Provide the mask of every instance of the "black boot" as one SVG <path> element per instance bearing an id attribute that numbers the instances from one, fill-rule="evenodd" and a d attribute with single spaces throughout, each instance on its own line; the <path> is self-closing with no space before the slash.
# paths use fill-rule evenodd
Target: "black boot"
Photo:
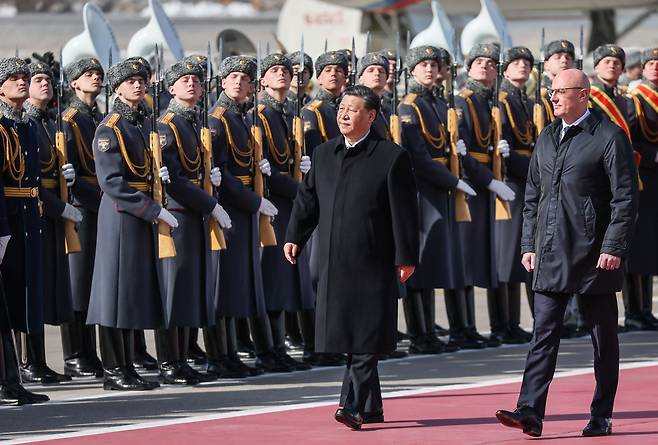
<path id="1" fill-rule="evenodd" d="M 475 319 L 474 289 L 474 288 L 472 285 L 464 289 L 466 306 L 466 328 L 464 333 L 466 338 L 472 341 L 482 341 L 486 347 L 495 347 L 500 346 L 500 343 L 494 339 L 484 337 L 476 330 Z"/>
<path id="2" fill-rule="evenodd" d="M 427 336 L 425 317 L 425 310 L 423 304 L 423 291 L 415 289 L 408 288 L 406 297 L 403 300 L 403 308 L 410 342 L 409 349 L 409 354 L 433 354 L 443 352 L 437 351 L 429 344 Z"/>
<path id="3" fill-rule="evenodd" d="M 300 313 L 285 312 L 285 333 L 286 331 L 285 342 L 286 346 L 289 350 L 293 349 L 298 350 L 303 348 L 304 342 L 298 318 Z"/>
<path id="4" fill-rule="evenodd" d="M 506 283 L 499 283 L 499 287 L 494 289 L 487 289 L 487 301 L 491 332 L 487 345 L 491 347 L 505 343 L 511 343 L 512 339 L 508 332 L 509 318 L 508 320 L 509 306 L 507 288 Z"/>
<path id="5" fill-rule="evenodd" d="M 0 404 L 19 405 L 42 403 L 46 402 L 50 400 L 47 395 L 34 393 L 24 388 L 20 382 L 19 366 L 17 354 L 12 333 L 10 329 L 0 330 L 0 400 Z M 0 295 L 0 304 L 4 304 L 3 300 L 4 296 Z M 0 312 L 5 310 L 1 305 Z"/>
<path id="6" fill-rule="evenodd" d="M 279 359 L 276 354 L 272 351 L 268 351 L 257 354 L 256 358 L 255 363 L 256 368 L 261 368 L 264 372 L 273 373 L 278 373 L 291 372 L 295 369 L 290 366 Z"/>
<path id="7" fill-rule="evenodd" d="M 126 367 L 122 366 L 115 367 L 107 368 L 106 367 L 103 382 L 103 389 L 106 390 L 133 391 L 144 391 L 153 389 L 155 388 L 145 382 L 138 380 L 130 373 Z"/>
<path id="8" fill-rule="evenodd" d="M 520 293 L 521 289 L 520 283 L 507 283 L 507 288 L 509 308 L 508 319 L 509 317 L 509 336 L 510 334 L 512 344 L 519 344 L 528 343 L 532 338 L 532 334 L 522 329 L 520 325 L 521 301 Z"/>
<path id="9" fill-rule="evenodd" d="M 649 275 L 643 275 L 642 278 L 642 286 L 643 290 L 642 295 L 642 303 L 641 308 L 642 318 L 647 326 L 651 326 L 653 330 L 658 330 L 658 319 L 653 314 L 652 310 L 653 302 L 653 276 Z"/>
<path id="10" fill-rule="evenodd" d="M 143 330 L 134 330 L 133 336 L 134 342 L 133 348 L 134 354 L 134 359 L 133 366 L 138 369 L 151 370 L 158 370 L 158 365 L 157 360 L 148 353 L 146 346 L 145 336 Z"/>
<path id="11" fill-rule="evenodd" d="M 203 365 L 207 364 L 207 355 L 203 350 L 198 343 L 198 336 L 199 328 L 191 328 L 189 331 L 188 359 L 188 361 L 196 365 Z"/>
<path id="12" fill-rule="evenodd" d="M 159 364 L 159 381 L 165 384 L 176 385 L 196 385 L 201 381 L 187 372 L 181 361 L 174 361 L 172 362 L 163 362 Z M 188 366 L 185 362 L 184 366 Z"/>
<path id="13" fill-rule="evenodd" d="M 21 366 L 20 371 L 23 382 L 28 383 L 53 384 L 70 381 L 71 377 L 56 372 L 47 366 L 45 354 L 45 332 L 28 334 L 21 332 L 19 333 L 20 339 L 20 343 L 19 355 L 21 358 Z"/>
<path id="14" fill-rule="evenodd" d="M 244 357 L 251 358 L 255 357 L 256 352 L 254 344 L 250 336 L 250 326 L 248 320 L 243 318 L 239 318 L 234 320 L 236 340 L 237 350 L 240 355 Z"/>
<path id="15" fill-rule="evenodd" d="M 446 346 L 452 349 L 480 349 L 485 347 L 484 342 L 468 339 L 465 334 L 466 318 L 466 299 L 464 290 L 444 289 L 444 296 L 449 325 L 449 340 Z"/>
<path id="16" fill-rule="evenodd" d="M 294 370 L 299 371 L 309 370 L 312 369 L 312 365 L 306 362 L 301 362 L 294 359 L 289 355 L 287 353 L 285 348 L 279 348 L 274 352 L 278 357 L 279 361 L 283 363 Z"/>

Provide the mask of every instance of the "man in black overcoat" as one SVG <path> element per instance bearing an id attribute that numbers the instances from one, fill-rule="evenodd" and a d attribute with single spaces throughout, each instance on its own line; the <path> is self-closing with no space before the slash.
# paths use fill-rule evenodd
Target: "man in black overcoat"
<path id="1" fill-rule="evenodd" d="M 540 135 L 531 158 L 526 187 L 521 246 L 522 262 L 527 271 L 533 271 L 533 290 L 535 294 L 535 332 L 527 358 L 522 385 L 516 411 L 497 411 L 496 416 L 503 425 L 522 429 L 524 433 L 536 437 L 541 435 L 548 389 L 555 370 L 565 309 L 572 294 L 582 295 L 582 314 L 590 327 L 594 350 L 594 371 L 596 386 L 591 406 L 591 419 L 581 434 L 585 436 L 609 435 L 612 431 L 611 420 L 619 373 L 619 347 L 617 335 L 617 305 L 615 292 L 621 290 L 623 278 L 621 264 L 628 251 L 638 208 L 638 182 L 632 147 L 623 130 L 603 116 L 599 111 L 586 109 L 590 86 L 587 77 L 580 70 L 570 69 L 558 74 L 554 80 L 551 96 L 556 118 Z"/>
<path id="2" fill-rule="evenodd" d="M 318 254 L 319 276 L 316 306 L 316 351 L 331 353 L 348 353 L 347 367 L 343 383 L 340 406 L 335 415 L 336 420 L 353 429 L 359 429 L 363 423 L 383 422 L 383 412 L 377 365 L 379 354 L 391 353 L 396 346 L 398 278 L 404 283 L 413 272 L 419 253 L 416 189 L 409 155 L 400 147 L 383 139 L 370 128 L 380 108 L 380 100 L 370 88 L 358 85 L 346 88 L 338 110 L 338 123 L 342 135 L 316 147 L 313 164 L 301 187 L 295 200 L 284 247 L 286 257 L 292 264 L 317 227 L 313 249 Z"/>

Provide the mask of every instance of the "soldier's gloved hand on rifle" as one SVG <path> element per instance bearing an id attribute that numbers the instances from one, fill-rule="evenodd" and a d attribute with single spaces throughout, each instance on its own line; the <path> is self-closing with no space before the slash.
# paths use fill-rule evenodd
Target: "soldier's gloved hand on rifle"
<path id="1" fill-rule="evenodd" d="M 273 217 L 277 215 L 278 213 L 278 209 L 269 200 L 265 198 L 261 198 L 261 201 L 258 212 L 261 213 L 267 216 Z"/>
<path id="2" fill-rule="evenodd" d="M 267 176 L 271 176 L 271 167 L 269 161 L 266 159 L 262 159 L 259 163 L 259 167 L 261 171 L 261 173 Z"/>
<path id="3" fill-rule="evenodd" d="M 211 212 L 211 216 L 218 222 L 222 229 L 230 229 L 232 226 L 232 222 L 230 217 L 223 207 L 217 203 Z"/>
<path id="4" fill-rule="evenodd" d="M 505 158 L 509 157 L 510 153 L 510 147 L 507 141 L 503 139 L 501 139 L 498 143 L 498 149 L 502 157 Z"/>
<path id="5" fill-rule="evenodd" d="M 301 159 L 300 165 L 300 169 L 302 174 L 307 174 L 310 170 L 312 165 L 311 160 L 309 156 L 302 156 Z"/>
<path id="6" fill-rule="evenodd" d="M 456 142 L 455 147 L 458 155 L 463 156 L 467 155 L 467 149 L 463 139 L 460 139 Z"/>
<path id="7" fill-rule="evenodd" d="M 75 170 L 72 164 L 68 163 L 61 166 L 61 173 L 62 175 L 65 179 L 68 187 L 72 187 L 74 184 L 76 179 L 76 175 Z"/>
<path id="8" fill-rule="evenodd" d="M 162 221 L 168 225 L 172 228 L 174 228 L 178 227 L 178 222 L 176 218 L 166 209 L 162 208 L 157 218 Z"/>
<path id="9" fill-rule="evenodd" d="M 219 167 L 215 167 L 210 170 L 210 180 L 213 186 L 218 187 L 220 186 L 222 177 Z"/>
<path id="10" fill-rule="evenodd" d="M 0 263 L 1 263 L 4 257 L 6 250 L 8 244 L 11 237 L 10 235 L 8 235 L 0 237 Z"/>
<path id="11" fill-rule="evenodd" d="M 169 174 L 168 169 L 166 166 L 162 166 L 159 170 L 159 176 L 163 183 L 168 184 L 170 183 L 170 178 Z"/>
<path id="12" fill-rule="evenodd" d="M 493 179 L 487 188 L 494 193 L 504 201 L 511 201 L 515 199 L 515 192 L 503 182 L 499 180 Z"/>
<path id="13" fill-rule="evenodd" d="M 61 217 L 69 220 L 75 223 L 80 223 L 83 219 L 81 212 L 77 208 L 67 202 L 63 211 Z"/>
<path id="14" fill-rule="evenodd" d="M 473 188 L 467 183 L 464 181 L 460 179 L 457 184 L 456 189 L 465 193 L 470 196 L 476 196 L 477 194 Z"/>

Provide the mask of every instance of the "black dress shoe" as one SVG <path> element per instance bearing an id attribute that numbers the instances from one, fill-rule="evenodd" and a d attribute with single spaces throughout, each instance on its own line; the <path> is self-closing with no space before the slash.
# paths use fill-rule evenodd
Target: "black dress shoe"
<path id="1" fill-rule="evenodd" d="M 533 337 L 533 334 L 522 329 L 519 325 L 514 325 L 516 326 L 511 326 L 509 329 L 510 334 L 514 337 L 523 340 L 523 343 L 527 343 L 531 341 Z"/>
<path id="2" fill-rule="evenodd" d="M 302 349 L 304 345 L 303 343 L 303 339 L 298 335 L 287 334 L 285 338 L 285 346 L 290 350 L 298 350 Z"/>
<path id="3" fill-rule="evenodd" d="M 0 406 L 16 406 L 23 405 L 25 400 L 6 386 L 6 382 L 0 382 Z"/>
<path id="4" fill-rule="evenodd" d="M 409 339 L 409 335 L 400 331 L 397 331 L 396 334 L 396 340 L 397 342 Z"/>
<path id="5" fill-rule="evenodd" d="M 582 432 L 582 436 L 590 437 L 597 436 L 603 436 L 612 434 L 612 422 L 611 418 L 597 417 L 591 417 L 590 420 Z"/>
<path id="6" fill-rule="evenodd" d="M 239 355 L 250 358 L 254 358 L 256 356 L 254 344 L 251 340 L 244 342 L 240 340 L 237 340 L 237 351 Z"/>
<path id="7" fill-rule="evenodd" d="M 250 374 L 245 370 L 241 369 L 233 364 L 227 356 L 223 356 L 218 359 L 208 359 L 207 373 L 215 376 L 219 379 L 235 379 L 248 377 Z"/>
<path id="8" fill-rule="evenodd" d="M 335 420 L 338 422 L 343 424 L 352 429 L 356 430 L 360 430 L 363 423 L 363 418 L 357 413 L 352 411 L 345 408 L 339 408 L 335 413 Z"/>
<path id="9" fill-rule="evenodd" d="M 478 349 L 482 349 L 486 347 L 484 341 L 473 338 L 468 337 L 461 333 L 459 334 L 451 334 L 448 341 L 448 345 L 452 345 L 456 346 L 460 349 L 469 350 Z"/>
<path id="10" fill-rule="evenodd" d="M 196 365 L 205 365 L 208 359 L 206 354 L 200 347 L 197 342 L 191 342 L 189 347 L 188 356 L 188 361 Z"/>
<path id="11" fill-rule="evenodd" d="M 17 405 L 33 404 L 48 402 L 51 399 L 46 395 L 32 392 L 24 388 L 20 383 L 11 381 L 5 381 L 0 387 L 0 398 L 4 399 L 8 401 L 17 400 Z"/>
<path id="12" fill-rule="evenodd" d="M 103 376 L 103 370 L 102 365 L 99 360 L 94 356 L 95 360 L 82 357 L 76 358 L 65 360 L 64 369 L 64 374 L 73 377 L 94 377 L 99 378 Z"/>
<path id="13" fill-rule="evenodd" d="M 279 373 L 292 372 L 294 369 L 282 361 L 278 360 L 276 355 L 273 351 L 269 351 L 264 353 L 257 355 L 255 362 L 255 367 L 263 370 L 268 373 Z"/>
<path id="14" fill-rule="evenodd" d="M 514 337 L 508 329 L 501 331 L 495 331 L 490 334 L 490 339 L 494 339 L 502 344 L 522 344 L 527 342 L 525 340 L 517 337 Z"/>
<path id="15" fill-rule="evenodd" d="M 655 317 L 651 311 L 647 310 L 642 312 L 641 317 L 643 321 L 646 325 L 651 327 L 652 328 L 648 330 L 658 330 L 658 318 Z"/>
<path id="16" fill-rule="evenodd" d="M 398 359 L 403 358 L 408 356 L 407 352 L 400 350 L 395 350 L 387 354 L 388 358 L 393 359 Z"/>
<path id="17" fill-rule="evenodd" d="M 366 412 L 362 414 L 363 424 L 385 423 L 384 417 L 384 415 L 383 411 L 378 411 L 376 412 Z"/>
<path id="18" fill-rule="evenodd" d="M 440 326 L 441 325 L 435 324 L 433 329 L 433 333 L 438 336 L 445 336 L 449 335 L 449 330 Z"/>
<path id="19" fill-rule="evenodd" d="M 180 361 L 180 369 L 183 374 L 198 380 L 199 383 L 209 382 L 217 380 L 219 378 L 215 374 L 209 373 L 202 373 L 198 371 L 193 368 L 185 361 Z"/>
<path id="20" fill-rule="evenodd" d="M 66 375 L 60 374 L 51 369 L 45 364 L 31 364 L 26 366 L 21 366 L 20 370 L 22 381 L 26 383 L 54 384 L 69 381 L 71 381 L 71 377 Z"/>
<path id="21" fill-rule="evenodd" d="M 171 362 L 165 362 L 161 363 L 158 377 L 161 383 L 173 385 L 194 385 L 199 383 L 199 380 L 186 373 L 181 363 L 176 361 Z"/>
<path id="22" fill-rule="evenodd" d="M 431 337 L 438 340 L 433 334 L 429 335 L 423 335 L 411 338 L 409 346 L 409 354 L 418 354 L 429 355 L 440 354 L 444 352 L 443 344 L 440 342 L 433 341 Z"/>
<path id="23" fill-rule="evenodd" d="M 466 338 L 472 341 L 482 342 L 485 347 L 499 347 L 502 343 L 494 337 L 487 338 L 481 335 L 475 328 L 465 330 L 464 334 Z"/>
<path id="24" fill-rule="evenodd" d="M 133 364 L 133 366 L 138 369 L 151 370 L 158 370 L 158 364 L 157 360 L 153 357 L 146 351 L 143 352 L 138 354 L 136 352 Z"/>
<path id="25" fill-rule="evenodd" d="M 532 437 L 540 437 L 542 433 L 543 421 L 534 412 L 531 408 L 523 407 L 513 411 L 499 410 L 496 412 L 496 416 L 500 423 L 509 427 L 522 429 L 522 432 Z"/>
<path id="26" fill-rule="evenodd" d="M 153 387 L 144 382 L 140 381 L 130 374 L 127 368 L 120 366 L 116 366 L 118 367 L 106 368 L 103 381 L 103 389 L 106 390 L 133 391 L 144 391 L 153 389 Z"/>
<path id="27" fill-rule="evenodd" d="M 128 374 L 138 381 L 139 382 L 147 385 L 152 389 L 159 388 L 160 386 L 159 382 L 157 381 L 149 380 L 140 375 L 132 365 L 130 365 L 126 367 Z"/>
<path id="28" fill-rule="evenodd" d="M 344 366 L 346 362 L 340 357 L 334 354 L 322 353 L 311 352 L 305 351 L 302 357 L 303 362 L 307 363 L 315 367 L 321 367 Z"/>
<path id="29" fill-rule="evenodd" d="M 293 370 L 300 371 L 308 370 L 312 369 L 312 365 L 305 362 L 301 362 L 296 360 L 286 353 L 285 348 L 274 351 L 277 356 L 278 360 L 289 367 L 293 368 Z"/>
<path id="30" fill-rule="evenodd" d="M 246 365 L 239 357 L 237 354 L 229 356 L 229 366 L 232 366 L 234 370 L 238 370 L 247 374 L 248 377 L 252 377 L 261 375 L 265 373 L 265 370 L 259 368 Z"/>

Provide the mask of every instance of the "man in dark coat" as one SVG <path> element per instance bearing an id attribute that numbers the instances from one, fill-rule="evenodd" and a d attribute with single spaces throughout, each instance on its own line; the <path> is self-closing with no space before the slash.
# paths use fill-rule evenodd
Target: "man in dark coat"
<path id="1" fill-rule="evenodd" d="M 378 354 L 389 353 L 396 348 L 398 276 L 403 283 L 411 276 L 417 263 L 419 243 L 415 185 L 409 156 L 402 148 L 382 139 L 370 129 L 380 108 L 380 99 L 368 87 L 360 86 L 347 87 L 340 102 L 338 120 L 342 135 L 317 147 L 313 165 L 296 197 L 284 247 L 287 259 L 293 263 L 317 226 L 319 236 L 313 247 L 317 252 L 320 268 L 316 308 L 316 350 L 323 352 L 348 352 L 348 359 L 339 408 L 335 415 L 336 421 L 358 430 L 363 422 L 374 423 L 383 421 L 381 394 L 377 369 Z"/>
<path id="2" fill-rule="evenodd" d="M 570 69 L 559 73 L 553 81 L 552 100 L 557 119 L 541 133 L 532 156 L 526 188 L 521 252 L 524 267 L 533 273 L 533 289 L 535 293 L 535 332 L 527 359 L 517 409 L 513 412 L 501 410 L 495 414 L 504 425 L 523 429 L 524 433 L 535 437 L 541 434 L 549 385 L 555 370 L 565 309 L 571 294 L 583 295 L 582 314 L 589 324 L 594 347 L 594 369 L 596 387 L 591 406 L 591 420 L 582 432 L 584 436 L 612 434 L 611 420 L 618 381 L 619 361 L 619 347 L 617 335 L 617 305 L 615 292 L 621 290 L 623 278 L 621 263 L 628 250 L 638 207 L 638 183 L 632 148 L 625 133 L 596 110 L 588 111 L 587 105 L 590 89 L 587 77 L 580 70 Z"/>
<path id="3" fill-rule="evenodd" d="M 647 328 L 658 329 L 658 319 L 652 315 L 653 276 L 658 275 L 658 234 L 656 230 L 658 223 L 658 169 L 658 47 L 645 49 L 642 53 L 641 58 L 643 77 L 642 82 L 632 90 L 632 113 L 636 116 L 632 119 L 635 123 L 632 128 L 632 139 L 635 150 L 639 152 L 641 156 L 639 171 L 643 187 L 640 197 L 640 205 L 637 224 L 629 254 L 627 265 L 629 272 L 642 276 L 642 283 L 640 321 Z"/>

